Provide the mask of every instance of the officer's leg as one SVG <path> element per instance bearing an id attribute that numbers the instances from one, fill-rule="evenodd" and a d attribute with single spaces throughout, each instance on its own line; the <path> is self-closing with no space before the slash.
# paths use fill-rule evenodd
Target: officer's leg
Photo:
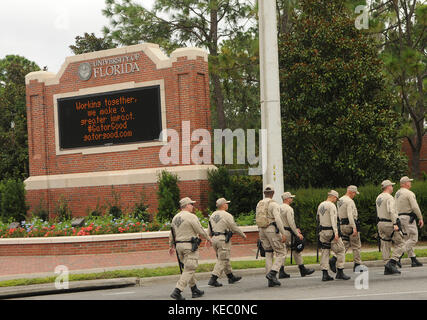
<path id="1" fill-rule="evenodd" d="M 214 275 L 218 278 L 220 277 L 223 270 L 223 268 L 222 261 L 220 257 L 222 249 L 222 243 L 223 241 L 214 240 L 212 246 L 214 249 L 216 253 L 217 261 L 215 265 L 213 270 L 212 275 Z"/>
<path id="2" fill-rule="evenodd" d="M 361 264 L 362 263 L 361 256 L 361 244 L 360 235 L 358 232 L 355 236 L 351 235 L 350 238 L 350 246 L 352 247 L 354 264 L 356 265 L 356 266 Z"/>
<path id="3" fill-rule="evenodd" d="M 184 269 L 179 280 L 178 281 L 176 286 L 179 290 L 183 291 L 188 284 L 192 288 L 196 283 L 195 272 L 198 265 L 198 261 L 199 257 L 198 250 L 196 252 L 192 252 L 191 249 L 184 249 L 180 255 L 181 260 L 184 264 Z"/>
<path id="4" fill-rule="evenodd" d="M 350 277 L 344 274 L 345 254 L 346 249 L 345 248 L 344 244 L 341 238 L 339 238 L 338 241 L 332 240 L 331 245 L 331 249 L 336 253 L 337 257 L 337 270 L 336 279 L 350 280 Z"/>
<path id="5" fill-rule="evenodd" d="M 273 263 L 273 256 L 272 247 L 264 229 L 260 229 L 259 234 L 262 245 L 265 251 L 265 270 L 266 274 L 270 271 Z"/>
<path id="6" fill-rule="evenodd" d="M 418 243 L 418 230 L 415 219 L 412 223 L 409 223 L 409 219 L 404 219 L 407 220 L 407 224 L 404 228 L 405 232 L 407 233 L 406 248 L 408 253 L 408 257 L 411 258 L 411 266 L 414 267 L 422 266 L 422 263 L 419 262 L 416 258 L 416 256 L 414 250 L 414 246 L 415 248 L 417 241 Z M 410 218 L 408 217 L 404 216 L 406 217 L 404 218 Z"/>
<path id="7" fill-rule="evenodd" d="M 283 265 L 286 253 L 286 248 L 285 244 L 281 242 L 281 236 L 275 233 L 270 233 L 266 235 L 269 237 L 271 245 L 273 249 L 275 254 L 275 258 L 274 262 L 266 276 L 268 283 L 269 287 L 278 285 L 282 284 L 277 280 L 277 274 L 280 269 Z"/>
<path id="8" fill-rule="evenodd" d="M 288 251 L 288 249 L 290 250 L 292 243 L 292 234 L 288 231 L 286 230 L 285 234 L 286 238 L 285 247 L 285 254 L 284 263 L 286 260 L 286 255 Z M 284 268 L 284 264 L 280 267 L 279 274 L 279 279 L 290 278 L 290 275 L 285 272 Z"/>
<path id="9" fill-rule="evenodd" d="M 392 228 L 389 228 L 381 222 L 378 225 L 378 232 L 381 239 L 381 248 L 382 258 L 384 262 L 384 264 L 387 264 L 390 258 L 391 250 L 391 241 L 387 241 L 390 237 L 391 231 L 392 233 Z"/>

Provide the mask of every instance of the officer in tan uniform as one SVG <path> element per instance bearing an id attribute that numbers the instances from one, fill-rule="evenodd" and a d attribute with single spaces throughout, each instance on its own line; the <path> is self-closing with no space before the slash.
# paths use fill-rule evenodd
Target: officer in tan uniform
<path id="1" fill-rule="evenodd" d="M 387 275 L 396 273 L 400 275 L 400 272 L 396 266 L 399 259 L 404 251 L 404 242 L 402 234 L 399 232 L 398 223 L 399 218 L 397 217 L 395 201 L 392 195 L 394 182 L 393 184 L 390 180 L 384 180 L 381 185 L 383 191 L 376 199 L 376 205 L 378 225 L 378 231 L 381 242 L 381 251 L 385 266 L 384 274 Z M 392 242 L 395 248 L 394 249 L 390 260 L 390 257 Z"/>
<path id="2" fill-rule="evenodd" d="M 418 241 L 418 227 L 417 229 L 416 219 L 418 219 L 420 229 L 424 226 L 422 213 L 421 212 L 414 193 L 410 191 L 413 180 L 405 176 L 400 179 L 400 189 L 396 192 L 395 197 L 396 205 L 398 216 L 402 224 L 402 227 L 406 235 L 404 235 L 405 247 L 409 258 L 411 258 L 411 266 L 414 267 L 422 266 L 423 264 L 417 260 L 414 251 L 414 247 Z"/>
<path id="3" fill-rule="evenodd" d="M 319 240 L 321 247 L 321 259 L 320 264 L 323 274 L 322 281 L 329 281 L 334 279 L 328 275 L 328 271 L 330 250 L 332 250 L 337 256 L 337 270 L 336 279 L 348 280 L 351 278 L 343 273 L 345 259 L 345 248 L 341 238 L 339 236 L 337 225 L 337 209 L 335 205 L 338 199 L 339 195 L 335 190 L 331 190 L 328 194 L 327 200 L 322 202 L 318 207 L 317 215 L 317 219 L 319 223 Z"/>
<path id="4" fill-rule="evenodd" d="M 347 187 L 346 194 L 339 199 L 337 203 L 340 235 L 345 247 L 345 251 L 346 253 L 351 246 L 353 252 L 354 262 L 353 272 L 361 263 L 361 251 L 360 228 L 358 220 L 358 212 L 354 200 L 354 198 L 358 193 L 357 186 L 351 185 Z M 337 272 L 335 267 L 337 259 L 335 255 L 329 260 L 330 267 L 333 272 Z"/>
<path id="5" fill-rule="evenodd" d="M 204 291 L 199 290 L 196 285 L 195 271 L 198 265 L 199 253 L 197 240 L 199 240 L 198 236 L 201 235 L 210 243 L 211 239 L 201 225 L 199 220 L 196 215 L 192 213 L 194 208 L 193 205 L 196 202 L 187 197 L 180 200 L 180 205 L 181 211 L 174 216 L 171 225 L 171 232 L 169 238 L 169 254 L 172 255 L 175 247 L 180 262 L 184 265 L 184 269 L 179 280 L 178 281 L 174 290 L 171 295 L 171 297 L 177 300 L 184 300 L 181 293 L 188 284 L 191 289 L 193 298 L 201 297 L 204 293 Z"/>
<path id="6" fill-rule="evenodd" d="M 265 263 L 266 277 L 268 280 L 268 286 L 272 287 L 281 285 L 277 278 L 277 274 L 285 260 L 286 252 L 286 247 L 284 243 L 286 240 L 286 231 L 284 230 L 282 221 L 280 215 L 280 208 L 278 203 L 272 199 L 274 194 L 274 187 L 271 185 L 267 185 L 264 190 L 264 194 L 265 198 L 258 203 L 257 208 L 261 202 L 266 202 L 267 210 L 268 226 L 263 228 L 259 227 L 259 236 L 263 247 L 265 251 Z M 273 264 L 273 254 L 275 254 L 275 259 Z"/>
<path id="7" fill-rule="evenodd" d="M 212 238 L 212 246 L 216 253 L 217 259 L 218 260 L 213 270 L 211 278 L 208 283 L 208 285 L 216 287 L 223 286 L 217 280 L 223 272 L 226 274 L 229 284 L 231 284 L 241 280 L 241 276 L 233 276 L 230 260 L 231 242 L 231 237 L 234 232 L 239 234 L 242 238 L 246 239 L 246 236 L 237 225 L 232 215 L 227 212 L 230 201 L 228 201 L 224 198 L 219 198 L 216 202 L 217 211 L 213 212 L 209 220 L 208 233 Z"/>
<path id="8" fill-rule="evenodd" d="M 299 228 L 297 228 L 294 217 L 294 210 L 291 205 L 295 196 L 288 192 L 284 192 L 281 197 L 284 203 L 280 205 L 280 213 L 282 220 L 283 225 L 286 232 L 286 245 L 288 250 L 292 246 L 292 242 L 293 238 L 297 238 L 302 241 L 304 237 L 303 236 Z M 293 250 L 293 257 L 299 268 L 302 277 L 314 273 L 315 269 L 308 269 L 304 266 L 302 257 L 301 252 L 297 252 L 296 250 Z M 284 271 L 284 266 L 282 265 L 279 271 L 279 279 L 287 278 L 291 276 Z"/>

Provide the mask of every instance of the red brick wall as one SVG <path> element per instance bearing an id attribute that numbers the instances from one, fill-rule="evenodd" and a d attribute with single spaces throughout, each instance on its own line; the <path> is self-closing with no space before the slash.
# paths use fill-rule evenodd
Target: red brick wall
<path id="1" fill-rule="evenodd" d="M 164 237 L 165 238 L 142 239 L 123 240 L 111 241 L 94 241 L 75 243 L 62 243 L 32 244 L 8 244 L 0 245 L 0 256 L 36 256 L 59 255 L 99 254 L 108 253 L 118 253 L 144 251 L 163 250 L 168 249 L 168 238 Z M 247 244 L 256 244 L 258 237 L 258 232 L 246 232 L 247 239 L 242 239 L 239 235 L 234 235 L 231 242 L 236 245 Z"/>
<path id="2" fill-rule="evenodd" d="M 427 135 L 423 135 L 423 141 L 422 148 L 420 154 L 420 172 L 424 172 L 427 173 Z M 402 145 L 402 151 L 408 156 L 408 160 L 409 168 L 413 167 L 412 166 L 412 152 L 411 148 L 407 139 L 404 139 Z"/>
<path id="3" fill-rule="evenodd" d="M 164 79 L 165 92 L 166 126 L 182 133 L 181 121 L 191 121 L 191 131 L 203 127 L 211 132 L 210 115 L 208 63 L 201 56 L 193 61 L 181 56 L 170 68 L 157 69 L 155 64 L 142 50 L 138 61 L 140 72 L 102 78 L 92 78 L 87 81 L 81 81 L 77 74 L 78 66 L 83 62 L 90 62 L 97 59 L 87 60 L 69 64 L 62 75 L 59 84 L 47 86 L 35 80 L 31 80 L 27 87 L 27 103 L 30 176 L 34 176 L 94 172 L 165 167 L 159 160 L 160 146 L 140 148 L 134 151 L 116 152 L 96 154 L 84 154 L 56 155 L 53 94 L 72 92 L 87 88 L 133 81 L 137 83 Z M 74 216 L 86 215 L 86 209 L 95 207 L 99 197 L 100 205 L 104 204 L 104 200 L 112 200 L 111 189 L 121 194 L 123 206 L 132 206 L 139 198 L 139 193 L 143 190 L 151 212 L 157 210 L 157 186 L 152 184 L 110 186 L 41 190 L 29 190 L 26 198 L 31 210 L 43 200 L 51 214 L 61 194 L 68 201 Z M 184 181 L 179 183 L 182 196 L 190 196 L 198 202 L 199 207 L 203 209 L 207 207 L 207 181 Z M 120 54 L 109 58 L 124 56 Z M 194 163 L 182 163 L 182 165 Z M 191 144 L 196 145 L 198 141 Z"/>

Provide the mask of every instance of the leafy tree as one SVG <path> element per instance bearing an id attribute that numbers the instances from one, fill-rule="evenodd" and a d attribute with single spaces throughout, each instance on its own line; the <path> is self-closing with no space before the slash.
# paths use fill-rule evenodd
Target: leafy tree
<path id="1" fill-rule="evenodd" d="M 0 118 L 0 175 L 1 179 L 7 178 L 24 179 L 29 175 L 28 162 L 27 125 L 26 108 L 26 96 L 25 75 L 30 72 L 40 70 L 37 64 L 19 55 L 8 55 L 0 61 L 0 111 L 2 116 Z"/>
<path id="2" fill-rule="evenodd" d="M 280 67 L 283 148 L 285 184 L 297 187 L 304 186 L 345 186 L 349 184 L 364 184 L 369 181 L 377 183 L 386 178 L 397 178 L 406 171 L 406 159 L 400 152 L 400 145 L 397 134 L 400 123 L 398 114 L 392 109 L 395 98 L 387 89 L 382 72 L 384 66 L 378 55 L 376 44 L 373 38 L 355 28 L 354 19 L 347 9 L 343 0 L 300 0 L 298 13 L 293 12 L 294 32 L 283 34 L 280 39 L 279 51 Z"/>
<path id="3" fill-rule="evenodd" d="M 127 45 L 139 43 L 144 41 L 157 43 L 169 53 L 177 47 L 192 45 L 207 48 L 210 54 L 209 62 L 212 87 L 213 108 L 216 112 L 217 123 L 220 128 L 226 128 L 226 118 L 224 108 L 224 95 L 219 74 L 213 71 L 213 66 L 217 65 L 221 42 L 239 32 L 243 32 L 245 28 L 245 22 L 252 17 L 254 12 L 250 2 L 242 0 L 156 0 L 151 10 L 131 0 L 106 0 L 106 9 L 102 12 L 111 20 L 111 28 L 105 27 L 104 33 L 120 44 Z"/>
<path id="4" fill-rule="evenodd" d="M 415 177 L 421 178 L 419 162 L 423 139 L 426 129 L 425 119 L 426 115 L 425 99 L 426 95 L 427 57 L 426 51 L 427 37 L 427 5 L 425 1 L 415 0 L 374 0 L 371 6 L 371 17 L 369 31 L 378 37 L 381 42 L 379 46 L 393 90 L 399 95 L 398 105 L 404 124 L 400 134 L 407 139 L 412 151 L 412 172 Z"/>
<path id="5" fill-rule="evenodd" d="M 75 39 L 75 45 L 70 45 L 69 47 L 75 55 L 91 52 L 109 49 L 117 47 L 110 38 L 106 37 L 102 37 L 100 38 L 96 37 L 94 33 L 88 34 L 90 33 L 85 32 L 83 36 L 77 36 Z"/>
<path id="6" fill-rule="evenodd" d="M 7 179 L 0 182 L 0 216 L 2 221 L 6 222 L 9 220 L 16 222 L 20 222 L 25 220 L 26 214 L 28 207 L 25 201 L 25 187 L 23 181 L 11 179 Z"/>

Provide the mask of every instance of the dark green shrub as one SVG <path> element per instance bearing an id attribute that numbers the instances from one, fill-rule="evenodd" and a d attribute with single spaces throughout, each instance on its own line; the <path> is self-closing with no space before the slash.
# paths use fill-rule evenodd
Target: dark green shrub
<path id="1" fill-rule="evenodd" d="M 112 195 L 113 201 L 111 202 L 107 200 L 107 214 L 111 215 L 115 218 L 117 218 L 117 219 L 121 217 L 123 213 L 122 208 L 120 196 L 120 194 L 116 192 L 115 191 L 113 187 L 112 191 Z"/>
<path id="2" fill-rule="evenodd" d="M 23 182 L 18 180 L 8 179 L 0 182 L 0 212 L 2 221 L 12 220 L 16 222 L 20 222 L 25 220 L 28 207 L 25 201 L 25 187 Z"/>
<path id="3" fill-rule="evenodd" d="M 216 170 L 208 170 L 208 181 L 210 189 L 208 196 L 208 205 L 210 210 L 215 211 L 216 209 L 216 200 L 223 197 L 227 199 L 231 199 L 231 178 L 228 170 L 224 167 L 220 167 Z"/>
<path id="4" fill-rule="evenodd" d="M 62 221 L 70 220 L 72 217 L 72 213 L 68 205 L 68 203 L 64 197 L 65 196 L 60 196 L 60 198 L 57 203 L 55 209 L 55 219 L 59 219 L 57 220 Z"/>
<path id="5" fill-rule="evenodd" d="M 35 217 L 36 217 L 44 221 L 48 221 L 49 217 L 49 214 L 43 199 L 40 199 L 39 204 L 36 206 L 34 208 L 31 214 L 32 218 Z"/>
<path id="6" fill-rule="evenodd" d="M 262 178 L 258 176 L 236 175 L 230 175 L 229 171 L 225 167 L 221 167 L 216 170 L 210 170 L 208 173 L 208 178 L 210 189 L 208 197 L 209 201 L 209 210 L 216 211 L 216 199 L 223 197 L 231 201 L 228 211 L 237 217 L 242 213 L 247 213 L 256 209 L 257 202 L 262 199 Z"/>
<path id="7" fill-rule="evenodd" d="M 178 176 L 165 170 L 163 170 L 158 176 L 158 188 L 159 188 L 157 193 L 158 197 L 158 207 L 157 220 L 161 222 L 171 221 L 175 214 L 179 209 L 180 191 L 178 187 Z"/>
<path id="8" fill-rule="evenodd" d="M 151 217 L 150 213 L 148 213 L 148 207 L 149 206 L 144 203 L 145 199 L 143 192 L 142 194 L 141 192 L 139 201 L 135 204 L 130 214 L 133 217 L 143 221 L 147 223 L 151 221 Z"/>

